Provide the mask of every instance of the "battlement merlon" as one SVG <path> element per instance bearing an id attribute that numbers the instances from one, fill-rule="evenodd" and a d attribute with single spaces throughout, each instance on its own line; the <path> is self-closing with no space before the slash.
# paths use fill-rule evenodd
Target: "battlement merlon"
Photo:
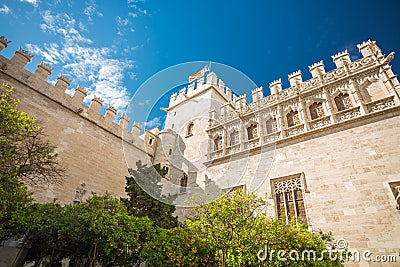
<path id="1" fill-rule="evenodd" d="M 62 74 L 60 74 L 54 87 L 56 90 L 56 92 L 55 93 L 60 96 L 64 94 L 65 94 L 65 90 L 69 87 L 72 81 L 72 80 Z"/>
<path id="2" fill-rule="evenodd" d="M 109 123 L 113 123 L 114 120 L 117 113 L 117 109 L 110 105 L 109 104 L 106 110 L 105 117 L 105 122 L 111 124 Z"/>
<path id="3" fill-rule="evenodd" d="M 235 100 L 235 109 L 239 110 L 245 107 L 246 105 L 246 94 L 245 94 L 238 96 Z"/>
<path id="4" fill-rule="evenodd" d="M 91 101 L 91 104 L 90 104 L 88 112 L 89 116 L 94 117 L 98 117 L 100 116 L 99 112 L 103 104 L 103 100 L 100 98 L 96 96 L 95 95 Z"/>
<path id="5" fill-rule="evenodd" d="M 320 61 L 315 63 L 310 66 L 309 65 L 309 70 L 313 78 L 315 78 L 321 76 L 326 73 L 325 71 L 325 67 L 323 61 L 323 60 Z"/>
<path id="6" fill-rule="evenodd" d="M 84 105 L 82 104 L 84 99 L 87 95 L 87 90 L 79 85 L 78 86 L 75 90 L 74 94 L 72 98 L 73 104 L 78 107 Z"/>
<path id="7" fill-rule="evenodd" d="M 264 96 L 263 87 L 261 86 L 253 90 L 252 91 L 252 100 L 253 102 L 257 102 L 263 98 Z"/>
<path id="8" fill-rule="evenodd" d="M 138 122 L 134 121 L 131 132 L 133 134 L 131 135 L 138 136 L 139 136 L 142 129 L 142 127 Z"/>
<path id="9" fill-rule="evenodd" d="M 332 56 L 331 56 L 337 68 L 340 68 L 347 64 L 351 62 L 350 55 L 347 50 L 345 50 L 336 54 Z"/>
<path id="10" fill-rule="evenodd" d="M 52 73 L 53 69 L 50 65 L 47 64 L 42 61 L 37 67 L 37 68 L 34 74 L 34 77 L 41 80 L 45 81 L 51 73 Z"/>
<path id="11" fill-rule="evenodd" d="M 119 123 L 120 127 L 126 130 L 129 124 L 130 120 L 130 118 L 124 113 L 123 112 L 119 120 L 119 121 L 118 125 Z"/>
<path id="12" fill-rule="evenodd" d="M 33 55 L 31 55 L 27 52 L 29 51 L 23 50 L 22 48 L 18 48 L 20 49 L 16 51 L 14 55 L 10 61 L 10 69 L 11 67 L 14 71 L 23 70 L 26 65 L 26 64 L 30 62 L 33 57 Z"/>
<path id="13" fill-rule="evenodd" d="M 294 87 L 300 84 L 301 82 L 302 84 L 302 75 L 301 70 L 297 70 L 299 71 L 296 71 L 288 75 L 288 80 L 290 84 L 291 87 Z"/>
<path id="14" fill-rule="evenodd" d="M 279 79 L 272 81 L 274 82 L 269 83 L 269 87 L 272 95 L 275 95 L 282 91 L 282 82 L 280 77 Z"/>
<path id="15" fill-rule="evenodd" d="M 374 56 L 378 58 L 384 57 L 383 56 L 381 50 L 376 44 L 376 41 L 367 40 L 367 41 L 362 42 L 362 43 L 357 45 L 357 47 L 359 50 L 359 51 L 363 56 L 364 57 Z"/>
<path id="16" fill-rule="evenodd" d="M 8 44 L 12 42 L 8 40 L 3 36 L 0 36 L 0 52 L 5 48 L 7 48 Z"/>

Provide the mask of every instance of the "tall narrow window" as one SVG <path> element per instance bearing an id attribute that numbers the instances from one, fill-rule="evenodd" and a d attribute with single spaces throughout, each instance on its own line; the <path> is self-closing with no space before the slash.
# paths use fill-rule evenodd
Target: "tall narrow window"
<path id="1" fill-rule="evenodd" d="M 253 124 L 249 124 L 251 125 L 247 127 L 247 130 L 248 140 L 250 140 L 258 137 L 257 126 L 255 123 L 251 123 Z"/>
<path id="2" fill-rule="evenodd" d="M 231 146 L 235 145 L 239 143 L 239 132 L 235 130 L 230 134 L 230 146 Z"/>
<path id="3" fill-rule="evenodd" d="M 187 132 L 186 136 L 192 136 L 193 134 L 193 130 L 194 124 L 192 121 L 187 127 Z"/>
<path id="4" fill-rule="evenodd" d="M 312 120 L 320 118 L 324 116 L 324 112 L 322 103 L 320 102 L 314 102 L 309 108 L 310 113 L 311 117 Z"/>
<path id="5" fill-rule="evenodd" d="M 300 124 L 298 111 L 294 111 L 292 110 L 285 116 L 287 117 L 287 121 L 288 127 L 290 127 Z"/>
<path id="6" fill-rule="evenodd" d="M 273 192 L 275 200 L 277 214 L 278 218 L 285 218 L 286 222 L 289 222 L 293 218 L 297 218 L 297 222 L 299 220 L 303 223 L 307 223 L 305 207 L 304 202 L 303 189 L 302 182 L 300 174 L 293 177 L 293 176 L 286 178 L 279 178 L 273 181 Z"/>
<path id="7" fill-rule="evenodd" d="M 277 131 L 277 129 L 276 118 L 269 118 L 271 119 L 267 120 L 266 125 L 267 134 L 273 133 Z"/>
<path id="8" fill-rule="evenodd" d="M 187 174 L 185 173 L 184 173 L 180 181 L 180 193 L 185 193 L 187 188 L 188 178 Z"/>
<path id="9" fill-rule="evenodd" d="M 351 100 L 348 94 L 346 92 L 345 94 L 341 93 L 339 95 L 334 98 L 334 99 L 337 109 L 339 112 L 353 107 L 352 106 Z"/>
<path id="10" fill-rule="evenodd" d="M 214 140 L 214 144 L 215 150 L 219 150 L 222 149 L 222 140 L 223 140 L 221 136 L 217 136 Z"/>

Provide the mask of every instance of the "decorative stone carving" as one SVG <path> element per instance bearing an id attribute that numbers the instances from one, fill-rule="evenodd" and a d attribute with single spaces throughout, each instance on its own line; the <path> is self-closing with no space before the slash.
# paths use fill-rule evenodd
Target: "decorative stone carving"
<path id="1" fill-rule="evenodd" d="M 302 123 L 301 125 L 297 125 L 289 128 L 287 129 L 286 130 L 286 136 L 288 137 L 296 135 L 304 132 L 304 126 Z"/>
<path id="2" fill-rule="evenodd" d="M 395 105 L 393 96 L 387 98 L 372 102 L 367 104 L 368 112 L 374 112 L 382 110 L 388 108 L 392 107 Z"/>
<path id="3" fill-rule="evenodd" d="M 336 114 L 338 122 L 348 120 L 357 117 L 361 115 L 359 106 L 354 108 L 342 111 Z"/>
<path id="4" fill-rule="evenodd" d="M 325 116 L 320 118 L 319 118 L 309 122 L 310 128 L 312 130 L 318 129 L 329 125 L 331 124 L 330 116 Z"/>
<path id="5" fill-rule="evenodd" d="M 294 190 L 302 190 L 302 184 L 300 178 L 300 177 L 297 178 L 289 179 L 277 182 L 274 183 L 274 192 L 277 193 L 282 193 L 291 192 Z"/>

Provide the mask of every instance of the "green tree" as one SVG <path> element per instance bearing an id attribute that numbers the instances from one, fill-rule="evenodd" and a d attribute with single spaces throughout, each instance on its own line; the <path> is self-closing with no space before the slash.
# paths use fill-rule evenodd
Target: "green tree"
<path id="1" fill-rule="evenodd" d="M 340 262 L 340 257 L 336 260 L 329 260 L 328 253 L 321 254 L 323 250 L 327 249 L 325 244 L 320 235 L 309 232 L 306 226 L 293 222 L 286 224 L 281 220 L 274 219 L 268 216 L 266 212 L 266 202 L 253 194 L 246 194 L 244 191 L 240 190 L 229 194 L 217 200 L 201 206 L 194 208 L 195 213 L 194 218 L 186 221 L 188 228 L 199 236 L 215 244 L 221 259 L 221 266 L 265 266 L 342 266 Z M 303 261 L 301 258 L 293 260 L 290 256 L 291 250 L 297 250 L 300 254 L 305 250 L 316 250 L 316 258 L 322 257 L 322 260 L 316 261 L 307 258 Z M 269 254 L 273 249 L 276 253 L 280 250 L 285 251 L 284 260 L 280 260 L 276 254 L 272 254 L 271 259 Z M 260 261 L 257 255 L 261 251 L 262 258 L 266 253 L 267 255 L 264 261 Z M 324 237 L 330 237 L 325 234 Z"/>
<path id="2" fill-rule="evenodd" d="M 207 240 L 200 237 L 186 229 L 178 227 L 176 228 L 168 229 L 158 228 L 158 229 L 151 241 L 146 243 L 142 252 L 143 258 L 146 262 L 147 266 L 157 267 L 180 266 L 190 267 L 191 266 L 195 267 L 200 266 L 216 266 L 218 259 L 215 252 L 215 246 Z"/>
<path id="3" fill-rule="evenodd" d="M 0 230 L 2 233 L 1 240 L 10 237 L 10 224 L 14 212 L 25 208 L 32 200 L 24 184 L 50 183 L 61 182 L 61 180 L 64 170 L 57 159 L 57 154 L 53 152 L 55 147 L 46 141 L 42 130 L 32 117 L 26 113 L 18 110 L 19 101 L 12 97 L 13 88 L 4 83 L 0 87 Z"/>
<path id="4" fill-rule="evenodd" d="M 125 188 L 128 198 L 123 198 L 121 199 L 127 207 L 130 215 L 138 217 L 144 217 L 146 216 L 153 220 L 156 225 L 163 228 L 172 228 L 178 226 L 178 221 L 177 217 L 172 215 L 175 211 L 176 207 L 168 204 L 173 196 L 167 196 L 161 195 L 161 185 L 159 185 L 162 177 L 166 176 L 167 170 L 158 165 L 150 166 L 143 165 L 141 161 L 137 161 L 136 164 L 137 170 L 129 169 L 131 176 L 126 178 L 127 184 Z M 154 196 L 158 196 L 158 198 L 165 201 L 165 203 L 153 197 Z"/>
<path id="5" fill-rule="evenodd" d="M 241 190 L 237 190 L 215 201 L 194 208 L 194 219 L 188 219 L 186 223 L 189 229 L 208 240 L 215 243 L 220 254 L 221 262 L 224 267 L 229 265 L 240 266 L 257 263 L 256 253 L 259 249 L 259 247 L 263 240 L 263 232 L 265 228 L 265 208 L 266 204 L 264 200 L 252 194 L 250 196 Z"/>
<path id="6" fill-rule="evenodd" d="M 64 257 L 71 258 L 72 264 L 91 267 L 100 264 L 104 266 L 138 266 L 142 260 L 140 254 L 143 244 L 149 240 L 153 230 L 153 225 L 150 219 L 133 217 L 129 215 L 124 204 L 120 200 L 109 195 L 99 196 L 94 194 L 85 202 L 75 205 L 61 206 L 55 203 L 35 204 L 20 212 L 19 223 L 21 229 L 27 230 L 27 237 L 32 242 L 31 259 L 40 262 L 46 260 L 49 265 L 59 262 Z"/>

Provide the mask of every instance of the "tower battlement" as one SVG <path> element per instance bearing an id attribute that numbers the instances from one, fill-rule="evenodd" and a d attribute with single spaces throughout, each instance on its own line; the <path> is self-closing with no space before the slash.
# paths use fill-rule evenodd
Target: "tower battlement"
<path id="1" fill-rule="evenodd" d="M 174 93 L 170 96 L 170 100 L 169 105 L 167 109 L 168 110 L 184 102 L 188 99 L 198 95 L 209 89 L 211 86 L 221 94 L 228 102 L 235 101 L 236 96 L 229 87 L 225 85 L 224 81 L 217 76 L 214 72 L 210 72 L 206 77 L 202 77 L 190 83 L 185 87 Z"/>

